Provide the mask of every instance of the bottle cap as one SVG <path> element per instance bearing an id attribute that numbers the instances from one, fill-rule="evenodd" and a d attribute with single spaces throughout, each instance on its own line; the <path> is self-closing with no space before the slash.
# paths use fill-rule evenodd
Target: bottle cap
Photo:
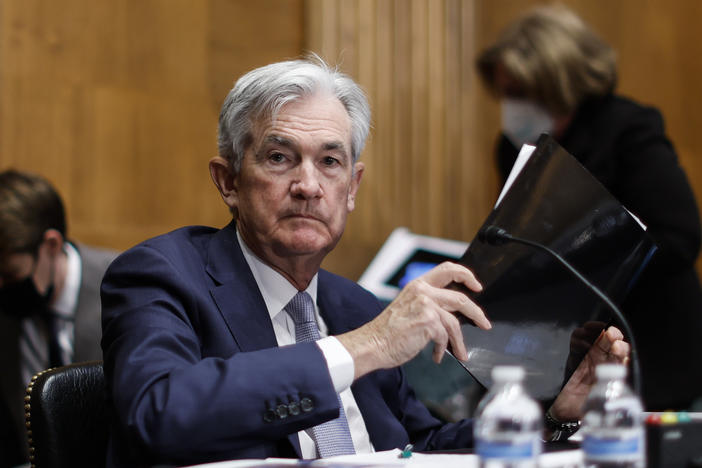
<path id="1" fill-rule="evenodd" d="M 491 373 L 493 381 L 498 382 L 513 382 L 522 381 L 524 378 L 525 372 L 523 368 L 519 366 L 496 366 L 492 369 L 492 373 Z"/>
<path id="2" fill-rule="evenodd" d="M 605 364 L 599 364 L 596 368 L 596 376 L 598 380 L 602 380 L 621 379 L 625 378 L 627 374 L 627 369 L 624 365 L 620 364 L 610 363 Z"/>

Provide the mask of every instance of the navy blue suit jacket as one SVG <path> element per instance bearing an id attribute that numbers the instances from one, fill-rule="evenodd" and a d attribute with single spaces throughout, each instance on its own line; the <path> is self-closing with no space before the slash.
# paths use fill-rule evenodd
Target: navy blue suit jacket
<path id="1" fill-rule="evenodd" d="M 102 285 L 103 317 L 103 349 L 106 375 L 115 415 L 108 450 L 108 466 L 132 466 L 162 464 L 189 464 L 228 459 L 301 456 L 297 432 L 338 416 L 338 401 L 323 355 L 314 342 L 279 347 L 261 294 L 236 240 L 234 222 L 221 230 L 207 227 L 188 227 L 151 239 L 122 254 L 109 268 Z M 355 381 L 351 388 L 376 451 L 412 444 L 419 450 L 459 448 L 472 445 L 471 421 L 441 425 L 416 398 L 399 368 L 373 372 Z M 359 327 L 382 311 L 376 298 L 357 284 L 322 270 L 318 282 L 318 305 L 331 334 L 339 334 Z"/>

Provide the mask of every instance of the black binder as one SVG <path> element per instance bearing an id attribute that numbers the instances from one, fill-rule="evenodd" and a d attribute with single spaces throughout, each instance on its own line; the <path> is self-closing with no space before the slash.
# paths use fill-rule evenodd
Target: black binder
<path id="1" fill-rule="evenodd" d="M 475 237 L 459 262 L 475 273 L 485 288 L 480 294 L 469 293 L 483 309 L 494 327 L 487 332 L 467 321 L 461 325 L 469 359 L 461 364 L 484 386 L 491 387 L 490 371 L 497 364 L 517 364 L 526 368 L 526 389 L 537 399 L 547 401 L 555 397 L 582 359 L 591 343 L 611 320 L 609 311 L 596 296 L 549 255 L 535 248 L 514 243 L 496 246 L 488 244 Z M 497 226 L 518 237 L 544 244 L 562 256 L 617 304 L 621 302 L 657 248 L 641 224 L 572 156 L 547 135 L 541 135 L 534 151 L 508 190 L 481 227 Z M 590 331 L 585 344 L 571 338 L 576 330 Z"/>

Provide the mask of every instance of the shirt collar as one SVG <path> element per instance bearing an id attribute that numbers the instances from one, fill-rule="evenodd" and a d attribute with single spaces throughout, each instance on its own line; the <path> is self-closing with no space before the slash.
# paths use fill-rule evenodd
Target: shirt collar
<path id="1" fill-rule="evenodd" d="M 67 269 L 62 290 L 56 301 L 52 306 L 52 310 L 58 315 L 65 318 L 72 318 L 75 314 L 75 310 L 77 306 L 79 292 L 82 274 L 82 267 L 79 253 L 74 246 L 67 242 L 63 244 L 67 259 L 66 261 Z"/>
<path id="2" fill-rule="evenodd" d="M 237 228 L 237 240 L 240 246 L 245 259 L 252 273 L 261 292 L 271 319 L 275 318 L 299 291 L 283 276 L 268 265 L 253 253 L 245 243 L 239 234 Z M 316 305 L 317 295 L 318 275 L 316 272 L 305 291 L 310 295 Z"/>

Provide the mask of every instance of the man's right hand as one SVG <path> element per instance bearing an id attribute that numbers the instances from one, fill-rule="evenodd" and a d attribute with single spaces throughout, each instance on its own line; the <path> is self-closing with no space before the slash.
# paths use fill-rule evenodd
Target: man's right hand
<path id="1" fill-rule="evenodd" d="M 355 369 L 355 379 L 377 369 L 396 367 L 408 361 L 418 354 L 430 341 L 434 342 L 433 359 L 439 363 L 450 343 L 452 353 L 459 359 L 464 360 L 468 358 L 461 332 L 459 321 L 455 314 L 461 314 L 473 321 L 481 329 L 490 329 L 491 325 L 484 313 L 468 296 L 460 292 L 444 288 L 453 282 L 459 283 L 476 292 L 482 291 L 482 287 L 471 271 L 463 266 L 455 263 L 445 262 L 412 281 L 404 288 L 393 302 L 374 320 L 357 329 L 337 337 L 353 357 Z"/>

